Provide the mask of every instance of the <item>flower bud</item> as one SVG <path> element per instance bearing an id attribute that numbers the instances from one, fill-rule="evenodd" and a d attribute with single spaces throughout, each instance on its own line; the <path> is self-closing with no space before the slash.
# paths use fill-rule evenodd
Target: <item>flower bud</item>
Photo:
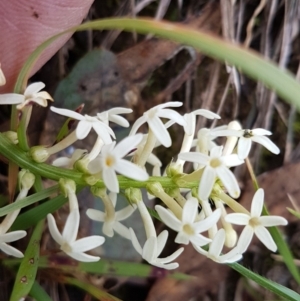
<path id="1" fill-rule="evenodd" d="M 138 204 L 141 200 L 142 202 L 142 194 L 140 189 L 134 188 L 127 188 L 125 191 L 125 195 L 128 200 L 130 203 L 131 204 Z"/>
<path id="2" fill-rule="evenodd" d="M 12 131 L 8 131 L 3 133 L 5 137 L 6 137 L 14 144 L 18 144 L 18 137 L 16 132 Z"/>
<path id="3" fill-rule="evenodd" d="M 29 152 L 30 154 L 30 155 L 34 161 L 40 163 L 44 162 L 48 159 L 50 155 L 46 147 L 42 146 L 35 146 L 31 148 Z"/>
<path id="4" fill-rule="evenodd" d="M 35 181 L 35 175 L 30 172 L 27 170 L 23 169 L 19 172 L 18 176 L 19 180 L 19 184 L 20 190 L 24 189 L 26 190 L 30 190 L 33 185 Z"/>
<path id="5" fill-rule="evenodd" d="M 67 197 L 71 194 L 74 194 L 76 191 L 76 184 L 73 180 L 69 179 L 62 178 L 59 180 L 59 184 L 61 192 L 63 193 L 65 197 Z"/>

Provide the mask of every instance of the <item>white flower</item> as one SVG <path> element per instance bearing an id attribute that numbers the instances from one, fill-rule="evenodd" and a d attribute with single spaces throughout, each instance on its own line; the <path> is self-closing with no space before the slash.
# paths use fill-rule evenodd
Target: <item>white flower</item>
<path id="1" fill-rule="evenodd" d="M 212 241 L 199 233 L 201 233 L 206 231 L 216 224 L 222 214 L 220 209 L 215 210 L 211 215 L 203 220 L 199 221 L 195 221 L 198 214 L 198 208 L 199 204 L 196 198 L 189 198 L 186 202 L 183 208 L 181 220 L 180 220 L 170 211 L 159 205 L 156 205 L 155 208 L 163 223 L 178 233 L 176 237 L 175 242 L 181 244 L 188 244 L 190 240 L 190 242 L 196 245 L 202 246 L 207 244 Z"/>
<path id="2" fill-rule="evenodd" d="M 225 242 L 225 238 L 226 234 L 224 229 L 220 229 L 217 233 L 213 239 L 214 240 L 210 243 L 209 250 L 207 251 L 203 249 L 199 246 L 195 245 L 194 246 L 197 252 L 204 255 L 214 261 L 220 263 L 232 263 L 237 261 L 241 259 L 242 257 L 241 253 L 239 253 L 239 251 L 238 247 L 233 248 L 233 249 L 226 254 L 220 255 L 223 248 Z"/>
<path id="3" fill-rule="evenodd" d="M 20 239 L 26 236 L 26 231 L 15 231 L 8 233 L 1 233 L 3 232 L 0 225 L 0 250 L 9 255 L 20 258 L 24 257 L 23 253 L 18 250 L 15 248 L 7 244 L 7 243 L 15 241 Z"/>
<path id="4" fill-rule="evenodd" d="M 47 104 L 47 100 L 49 100 L 53 101 L 52 97 L 45 91 L 38 92 L 45 87 L 45 84 L 41 82 L 35 82 L 37 83 L 30 84 L 26 89 L 23 96 L 22 94 L 11 93 L 0 95 L 0 103 L 1 105 L 8 104 L 18 104 L 17 107 L 18 110 L 22 110 L 25 106 L 35 103 L 41 106 L 46 107 L 48 103 Z"/>
<path id="5" fill-rule="evenodd" d="M 239 139 L 237 147 L 237 153 L 239 157 L 239 158 L 244 159 L 248 156 L 252 143 L 252 141 L 256 142 L 262 145 L 266 148 L 271 152 L 275 154 L 280 154 L 280 149 L 268 138 L 264 136 L 273 134 L 271 132 L 261 128 L 250 130 L 251 129 L 240 130 L 224 130 L 216 131 L 214 134 L 217 136 L 234 136 L 239 137 Z"/>
<path id="6" fill-rule="evenodd" d="M 83 157 L 87 152 L 87 150 L 80 149 L 76 149 L 73 153 L 71 157 L 72 158 L 65 157 L 61 157 L 54 160 L 52 164 L 53 166 L 62 167 L 69 168 L 67 169 L 72 169 L 75 162 Z"/>
<path id="7" fill-rule="evenodd" d="M 287 225 L 287 220 L 282 217 L 278 216 L 261 216 L 264 200 L 264 189 L 258 189 L 255 194 L 252 201 L 251 208 L 251 214 L 248 215 L 243 213 L 234 213 L 228 214 L 225 218 L 226 221 L 233 224 L 242 225 L 246 225 L 242 232 L 239 239 L 239 245 L 240 253 L 243 253 L 248 247 L 251 241 L 254 233 L 262 243 L 269 249 L 274 252 L 278 249 L 272 237 L 266 227 L 276 226 L 281 225 Z"/>
<path id="8" fill-rule="evenodd" d="M 141 246 L 132 228 L 130 228 L 131 238 L 133 245 L 135 249 L 142 257 L 145 260 L 151 264 L 160 268 L 163 268 L 168 270 L 175 269 L 180 265 L 176 262 L 170 263 L 174 260 L 183 252 L 184 248 L 180 248 L 171 255 L 165 258 L 158 258 L 164 247 L 166 243 L 168 236 L 168 231 L 164 230 L 157 236 L 150 236 L 145 243 L 143 249 Z"/>
<path id="9" fill-rule="evenodd" d="M 129 122 L 123 117 L 118 115 L 121 114 L 125 114 L 132 113 L 133 110 L 131 109 L 119 107 L 116 107 L 103 112 L 97 114 L 97 118 L 105 123 L 109 121 L 113 122 L 123 127 L 129 127 Z"/>
<path id="10" fill-rule="evenodd" d="M 240 160 L 237 155 L 233 154 L 232 155 L 222 156 L 222 146 L 217 146 L 212 148 L 210 152 L 210 156 L 201 153 L 193 152 L 179 154 L 178 157 L 184 160 L 197 163 L 205 166 L 199 185 L 199 189 L 198 193 L 201 200 L 207 200 L 212 190 L 217 177 L 221 180 L 223 185 L 225 186 L 229 193 L 233 198 L 239 197 L 240 193 L 240 189 L 234 174 L 230 171 L 228 167 L 236 166 L 241 164 L 245 161 Z"/>
<path id="11" fill-rule="evenodd" d="M 95 130 L 98 135 L 103 141 L 106 145 L 112 142 L 111 136 L 115 139 L 115 135 L 111 128 L 103 122 L 98 119 L 97 117 L 93 117 L 88 115 L 84 115 L 84 116 L 74 111 L 66 109 L 62 109 L 56 108 L 52 106 L 52 107 L 49 108 L 54 112 L 61 115 L 69 117 L 74 119 L 79 120 L 79 122 L 76 129 L 76 135 L 79 140 L 84 139 L 88 135 L 92 128 Z"/>
<path id="12" fill-rule="evenodd" d="M 169 107 L 177 107 L 182 106 L 182 102 L 166 102 L 168 103 L 161 104 L 154 107 L 146 112 L 139 118 L 135 122 L 132 127 L 131 131 L 129 135 L 132 135 L 136 133 L 139 127 L 143 124 L 147 122 L 150 128 L 159 142 L 166 147 L 171 147 L 171 139 L 169 134 L 163 123 L 159 118 L 165 118 L 170 119 L 183 126 L 185 126 L 185 120 L 180 114 L 173 110 L 164 108 Z"/>
<path id="13" fill-rule="evenodd" d="M 127 137 L 115 146 L 115 142 L 103 146 L 100 155 L 100 166 L 103 180 L 107 188 L 112 192 L 119 193 L 119 185 L 117 177 L 116 172 L 129 178 L 139 181 L 146 181 L 149 177 L 146 171 L 134 164 L 122 158 L 129 153 L 140 143 L 143 138 L 143 134 L 139 134 Z M 91 162 L 90 164 L 96 164 L 96 160 Z"/>
<path id="14" fill-rule="evenodd" d="M 132 204 L 134 205 L 129 205 L 124 208 L 120 210 L 115 212 L 114 217 L 113 219 L 109 218 L 107 213 L 99 210 L 93 209 L 89 209 L 85 212 L 90 219 L 104 223 L 103 225 L 102 232 L 106 235 L 110 237 L 114 236 L 114 231 L 115 231 L 119 234 L 127 239 L 130 239 L 130 234 L 129 229 L 119 222 L 128 218 L 135 211 L 136 207 L 136 205 Z M 115 207 L 117 199 L 117 194 L 115 193 L 111 193 L 110 192 L 109 197 L 112 202 L 113 207 Z"/>
<path id="15" fill-rule="evenodd" d="M 0 86 L 2 86 L 6 84 L 6 79 L 3 72 L 1 68 L 1 63 L 0 65 Z"/>
<path id="16" fill-rule="evenodd" d="M 60 249 L 68 255 L 73 258 L 79 261 L 86 262 L 93 262 L 98 261 L 101 257 L 85 254 L 84 252 L 95 248 L 103 244 L 105 240 L 105 238 L 101 236 L 96 236 L 96 235 L 83 238 L 76 240 L 78 233 L 79 224 L 80 218 L 79 210 L 72 210 L 69 215 L 61 235 L 58 229 L 55 220 L 52 214 L 48 214 L 47 217 L 49 230 L 54 240 L 60 245 Z"/>

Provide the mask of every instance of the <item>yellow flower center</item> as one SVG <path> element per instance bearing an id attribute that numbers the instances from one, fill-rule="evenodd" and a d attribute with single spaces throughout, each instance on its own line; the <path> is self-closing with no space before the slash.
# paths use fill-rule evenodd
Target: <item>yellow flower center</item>
<path id="1" fill-rule="evenodd" d="M 259 225 L 260 225 L 259 218 L 258 217 L 254 217 L 249 220 L 249 225 L 254 228 L 255 227 Z"/>
<path id="2" fill-rule="evenodd" d="M 221 159 L 220 161 L 218 158 L 214 158 L 210 160 L 210 165 L 212 168 L 216 168 L 222 165 Z"/>
<path id="3" fill-rule="evenodd" d="M 183 231 L 189 236 L 194 235 L 194 229 L 192 228 L 190 224 L 185 224 L 183 227 Z"/>
<path id="4" fill-rule="evenodd" d="M 115 164 L 115 160 L 113 156 L 107 156 L 106 161 L 105 159 L 105 163 L 107 167 L 111 167 Z"/>

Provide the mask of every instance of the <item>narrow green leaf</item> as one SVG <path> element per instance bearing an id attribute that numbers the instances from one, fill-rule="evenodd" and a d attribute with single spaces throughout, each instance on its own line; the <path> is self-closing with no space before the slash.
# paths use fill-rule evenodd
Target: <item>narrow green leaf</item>
<path id="1" fill-rule="evenodd" d="M 60 196 L 54 198 L 43 203 L 36 207 L 31 209 L 26 212 L 19 215 L 14 223 L 11 228 L 12 231 L 19 230 L 25 230 L 33 226 L 46 217 L 48 213 L 52 213 L 59 209 L 60 208 L 66 203 L 67 203 L 67 198 L 63 197 L 65 196 L 60 195 Z"/>
<path id="2" fill-rule="evenodd" d="M 121 300 L 115 297 L 100 289 L 88 282 L 73 278 L 69 277 L 64 277 L 64 282 L 78 287 L 79 288 L 80 288 L 96 298 L 101 301 L 121 301 Z"/>
<path id="3" fill-rule="evenodd" d="M 287 208 L 288 211 L 292 214 L 299 219 L 300 219 L 300 212 L 296 211 L 291 208 Z"/>
<path id="4" fill-rule="evenodd" d="M 41 235 L 42 235 L 44 227 L 44 220 L 38 223 L 34 230 L 27 248 L 19 268 L 15 281 L 12 293 L 9 301 L 18 301 L 28 295 L 34 283 L 38 267 L 39 260 L 40 244 Z"/>
<path id="5" fill-rule="evenodd" d="M 300 109 L 300 85 L 293 74 L 285 70 L 281 70 L 276 64 L 264 58 L 258 53 L 252 50 L 247 49 L 240 45 L 231 43 L 206 32 L 202 32 L 197 29 L 193 29 L 185 25 L 162 21 L 134 18 L 136 19 L 120 18 L 110 18 L 89 22 L 72 28 L 66 31 L 52 37 L 39 46 L 29 57 L 19 74 L 14 91 L 21 91 L 24 84 L 26 84 L 31 70 L 34 64 L 43 51 L 55 40 L 59 37 L 70 32 L 94 29 L 102 30 L 105 29 L 119 29 L 129 31 L 135 31 L 141 33 L 151 33 L 164 38 L 170 39 L 179 43 L 191 46 L 205 54 L 211 57 L 228 63 L 234 65 L 246 74 L 256 80 L 260 81 L 273 90 L 286 101 Z"/>
<path id="6" fill-rule="evenodd" d="M 284 298 L 284 300 L 299 301 L 300 299 L 300 295 L 294 291 L 281 285 L 277 283 L 267 279 L 253 272 L 241 265 L 237 263 L 232 263 L 234 264 L 228 264 L 228 267 L 229 266 L 235 270 L 248 279 L 250 279 L 254 281 L 261 286 L 274 293 L 279 296 Z"/>
<path id="7" fill-rule="evenodd" d="M 57 191 L 58 191 L 58 185 L 55 185 L 51 187 L 33 194 L 23 199 L 18 202 L 15 202 L 4 207 L 0 208 L 0 216 L 4 216 L 13 211 L 24 208 L 39 201 L 43 200 L 50 196 Z"/>
<path id="8" fill-rule="evenodd" d="M 44 289 L 35 281 L 30 291 L 29 295 L 37 301 L 53 301 Z"/>

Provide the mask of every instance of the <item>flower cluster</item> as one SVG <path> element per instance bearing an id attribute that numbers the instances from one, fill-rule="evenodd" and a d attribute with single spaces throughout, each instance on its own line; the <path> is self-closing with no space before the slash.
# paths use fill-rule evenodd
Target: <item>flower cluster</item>
<path id="1" fill-rule="evenodd" d="M 228 263 L 240 260 L 255 234 L 264 245 L 274 253 L 278 248 L 266 227 L 282 225 L 286 225 L 288 221 L 278 216 L 261 216 L 264 202 L 264 189 L 258 189 L 253 198 L 250 212 L 235 200 L 240 196 L 239 184 L 231 168 L 243 164 L 249 153 L 253 141 L 261 144 L 276 155 L 280 152 L 277 146 L 266 136 L 272 133 L 262 129 L 242 129 L 239 123 L 235 121 L 227 125 L 211 129 L 203 128 L 196 132 L 196 118 L 220 119 L 218 115 L 207 110 L 200 109 L 183 116 L 173 109 L 181 106 L 182 102 L 168 102 L 154 107 L 146 112 L 134 123 L 128 136 L 118 143 L 115 140 L 115 134 L 111 122 L 127 128 L 129 124 L 121 114 L 131 114 L 132 110 L 125 108 L 116 108 L 103 112 L 99 112 L 96 116 L 83 115 L 71 110 L 50 107 L 53 112 L 78 121 L 76 129 L 59 142 L 51 147 L 40 146 L 32 147 L 30 151 L 33 161 L 43 162 L 79 140 L 86 138 L 93 129 L 98 135 L 91 150 L 75 150 L 71 158 L 61 157 L 54 159 L 53 165 L 79 171 L 83 176 L 93 195 L 102 201 L 105 210 L 88 209 L 86 213 L 90 219 L 103 223 L 102 231 L 105 236 L 111 237 L 117 234 L 132 242 L 133 247 L 143 258 L 151 264 L 164 269 L 173 269 L 179 266 L 174 260 L 184 251 L 182 246 L 172 254 L 164 258 L 160 257 L 168 238 L 167 229 L 157 234 L 152 218 L 144 202 L 141 188 L 146 188 L 149 194 L 158 198 L 163 203 L 154 207 L 161 221 L 169 228 L 177 232 L 175 242 L 184 245 L 191 244 L 197 252 L 219 263 Z M 80 222 L 80 215 L 76 193 L 76 184 L 73 180 L 62 178 L 60 182 L 61 190 L 69 202 L 69 213 L 61 233 L 52 214 L 47 215 L 49 230 L 53 238 L 60 245 L 59 249 L 78 261 L 98 261 L 100 257 L 84 253 L 103 244 L 105 240 L 104 236 L 96 235 L 77 239 Z M 170 147 L 172 143 L 168 128 L 174 124 L 181 126 L 184 136 L 180 152 L 175 160 L 171 162 L 162 177 L 161 162 L 155 155 L 155 148 L 160 145 Z M 0 104 L 18 104 L 18 110 L 34 102 L 45 106 L 46 99 L 53 100 L 47 92 L 37 92 L 44 87 L 42 83 L 36 83 L 29 86 L 23 95 L 8 94 L 0 96 Z M 140 244 L 133 228 L 127 228 L 122 222 L 129 217 L 136 209 L 139 213 L 143 222 L 147 239 L 144 243 Z M 0 247 L 3 251 L 15 256 L 20 256 L 19 251 L 9 248 L 5 243 L 25 236 L 23 232 L 6 237 L 11 222 L 6 226 L 0 226 L 2 241 Z M 121 190 L 125 194 L 129 203 L 125 208 L 116 211 L 117 197 Z M 189 174 L 184 173 L 185 162 L 193 162 L 193 171 Z M 218 145 L 213 139 L 224 136 L 228 138 L 224 145 Z M 239 238 L 233 225 L 240 225 L 244 228 Z M 137 132 L 142 125 L 148 125 L 148 131 L 143 134 Z M 152 175 L 147 172 L 147 163 L 153 167 Z M 233 213 L 227 213 L 228 207 Z"/>

